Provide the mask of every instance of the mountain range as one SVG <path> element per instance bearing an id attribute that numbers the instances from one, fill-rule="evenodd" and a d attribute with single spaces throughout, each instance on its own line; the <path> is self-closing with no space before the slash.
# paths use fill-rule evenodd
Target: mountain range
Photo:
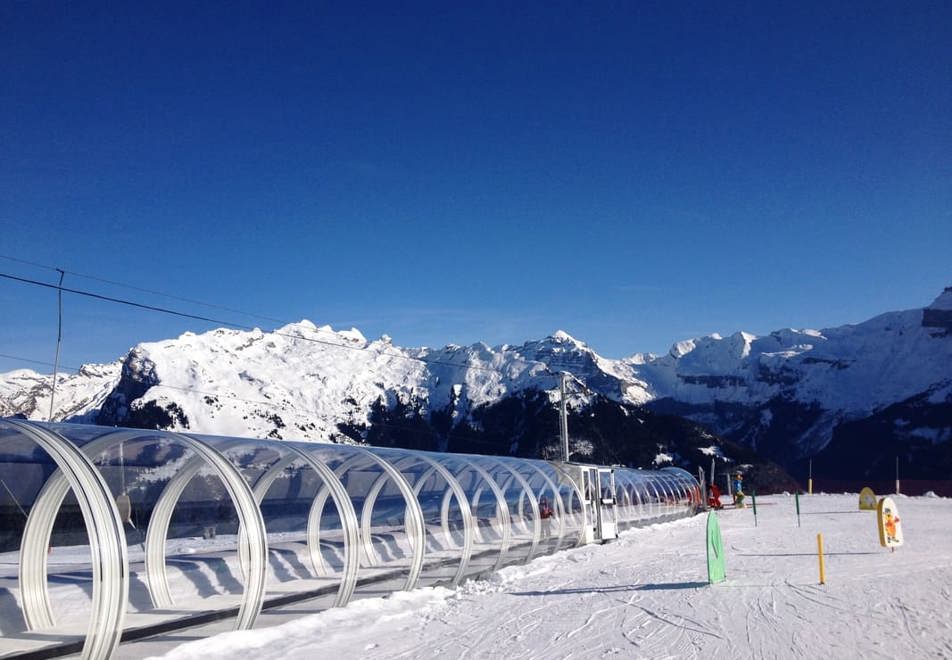
<path id="1" fill-rule="evenodd" d="M 760 337 L 741 331 L 726 337 L 717 334 L 675 343 L 665 355 L 638 353 L 623 359 L 607 359 L 565 332 L 519 345 L 450 345 L 439 349 L 398 347 L 386 336 L 370 341 L 356 329 L 338 331 L 303 320 L 270 332 L 221 329 L 138 345 L 111 364 L 90 365 L 57 379 L 54 419 L 97 424 L 188 430 L 202 433 L 369 443 L 454 451 L 552 456 L 558 452 L 557 406 L 561 372 L 568 372 L 568 401 L 574 458 L 639 465 L 678 464 L 690 467 L 715 457 L 760 465 L 776 479 L 783 478 L 775 463 L 800 477 L 809 458 L 815 469 L 841 479 L 890 477 L 896 455 L 921 478 L 944 478 L 952 464 L 952 286 L 925 308 L 885 313 L 858 324 L 821 329 L 782 329 Z M 27 369 L 0 374 L 0 415 L 47 419 L 52 378 Z"/>

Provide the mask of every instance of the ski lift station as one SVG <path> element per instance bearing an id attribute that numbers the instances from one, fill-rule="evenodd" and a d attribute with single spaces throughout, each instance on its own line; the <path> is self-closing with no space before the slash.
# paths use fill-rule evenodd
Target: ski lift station
<path id="1" fill-rule="evenodd" d="M 191 637 L 276 624 L 362 598 L 423 586 L 452 585 L 579 544 L 606 542 L 626 528 L 692 515 L 701 501 L 698 482 L 686 471 L 674 468 L 652 471 L 502 457 L 453 454 L 309 442 L 274 441 L 1 419 L 0 428 L 0 657 L 143 657 L 186 628 Z"/>

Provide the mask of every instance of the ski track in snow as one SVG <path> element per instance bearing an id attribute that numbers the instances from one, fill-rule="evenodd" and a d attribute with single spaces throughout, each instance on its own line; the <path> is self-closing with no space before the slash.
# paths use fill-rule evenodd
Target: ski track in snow
<path id="1" fill-rule="evenodd" d="M 797 529 L 792 496 L 762 497 L 757 528 L 751 510 L 725 510 L 720 515 L 727 556 L 728 581 L 707 586 L 704 541 L 705 515 L 627 532 L 615 543 L 574 549 L 503 570 L 483 580 L 468 582 L 455 591 L 438 587 L 354 602 L 348 607 L 308 616 L 275 628 L 225 634 L 175 647 L 164 657 L 175 660 L 255 656 L 262 659 L 327 657 L 396 658 L 511 658 L 515 660 L 562 658 L 689 658 L 714 657 L 753 658 L 952 658 L 952 499 L 899 497 L 897 501 L 906 531 L 906 545 L 891 554 L 879 546 L 874 512 L 858 512 L 856 495 L 801 497 L 802 527 Z M 816 532 L 824 533 L 828 584 L 818 585 Z"/>

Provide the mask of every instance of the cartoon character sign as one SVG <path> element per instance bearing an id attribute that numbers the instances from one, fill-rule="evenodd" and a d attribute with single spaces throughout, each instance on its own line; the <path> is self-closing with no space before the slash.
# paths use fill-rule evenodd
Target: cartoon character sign
<path id="1" fill-rule="evenodd" d="M 877 509 L 878 526 L 879 532 L 880 542 L 883 547 L 894 548 L 903 545 L 903 535 L 900 518 L 895 504 L 892 499 L 888 497 L 884 497 L 879 501 Z"/>
<path id="2" fill-rule="evenodd" d="M 859 510 L 877 510 L 877 500 L 874 493 L 870 487 L 865 487 L 860 491 L 859 498 Z"/>

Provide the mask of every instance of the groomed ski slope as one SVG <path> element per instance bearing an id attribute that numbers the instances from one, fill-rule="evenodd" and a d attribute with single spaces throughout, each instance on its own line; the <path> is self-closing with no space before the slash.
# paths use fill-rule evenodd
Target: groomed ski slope
<path id="1" fill-rule="evenodd" d="M 801 528 L 797 528 L 793 496 L 758 497 L 758 527 L 749 508 L 719 513 L 727 556 L 728 581 L 712 587 L 706 584 L 704 516 L 627 532 L 613 544 L 579 548 L 506 569 L 482 581 L 469 582 L 456 591 L 436 588 L 359 601 L 343 609 L 314 614 L 271 629 L 230 633 L 183 644 L 164 656 L 180 660 L 247 657 L 288 660 L 294 658 L 597 658 L 615 656 L 633 658 L 952 658 L 952 499 L 896 497 L 907 543 L 893 554 L 879 546 L 874 512 L 857 511 L 857 495 L 801 496 Z M 824 533 L 827 585 L 818 585 L 816 532 Z"/>

